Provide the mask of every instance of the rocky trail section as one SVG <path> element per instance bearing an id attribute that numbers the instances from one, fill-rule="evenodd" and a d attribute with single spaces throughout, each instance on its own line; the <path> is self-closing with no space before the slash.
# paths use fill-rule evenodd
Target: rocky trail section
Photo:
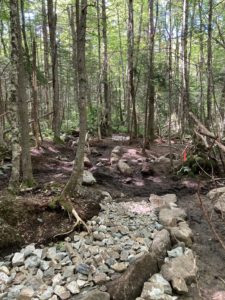
<path id="1" fill-rule="evenodd" d="M 188 293 L 188 286 L 196 281 L 197 268 L 193 251 L 186 247 L 191 247 L 193 235 L 185 220 L 186 216 L 185 211 L 176 207 L 176 195 L 169 194 L 161 197 L 151 194 L 149 201 L 115 203 L 109 194 L 105 191 L 99 215 L 92 218 L 88 223 L 91 233 L 82 232 L 74 235 L 72 239 L 67 237 L 64 242 L 48 247 L 38 248 L 33 244 L 27 246 L 18 252 L 6 257 L 0 264 L 0 300 L 48 300 L 68 299 L 97 300 L 137 300 L 178 299 L 179 295 Z"/>

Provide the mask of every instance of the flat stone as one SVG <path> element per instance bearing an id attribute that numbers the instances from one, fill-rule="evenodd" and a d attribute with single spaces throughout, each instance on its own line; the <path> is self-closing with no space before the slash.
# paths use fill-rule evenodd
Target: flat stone
<path id="1" fill-rule="evenodd" d="M 111 266 L 111 268 L 115 271 L 120 273 L 125 271 L 127 269 L 128 265 L 129 264 L 125 263 L 121 262 L 122 263 L 117 263 Z"/>
<path id="2" fill-rule="evenodd" d="M 83 296 L 80 298 L 77 299 L 81 300 L 110 300 L 110 295 L 108 293 L 97 290 L 92 290 L 94 291 L 91 291 L 87 293 Z"/>
<path id="3" fill-rule="evenodd" d="M 34 290 L 31 288 L 25 288 L 23 289 L 22 289 L 20 293 L 19 298 L 18 300 L 31 300 L 34 294 Z"/>
<path id="4" fill-rule="evenodd" d="M 118 278 L 106 284 L 108 292 L 111 296 L 111 300 L 125 300 L 123 299 L 135 300 L 141 294 L 143 285 L 149 278 L 152 275 L 158 271 L 157 262 L 151 253 L 147 253 L 132 263 L 126 271 Z"/>
<path id="5" fill-rule="evenodd" d="M 189 293 L 188 292 L 188 288 L 184 279 L 183 278 L 179 278 L 175 277 L 176 278 L 173 278 L 171 282 L 173 289 L 176 293 L 180 295 L 185 294 Z"/>
<path id="6" fill-rule="evenodd" d="M 154 208 L 169 207 L 175 207 L 176 205 L 177 200 L 177 196 L 174 194 L 167 194 L 162 196 L 154 195 L 156 194 L 151 194 L 149 200 Z"/>
<path id="7" fill-rule="evenodd" d="M 12 260 L 12 264 L 14 267 L 23 265 L 24 264 L 25 256 L 24 258 L 24 253 L 16 252 L 18 253 L 15 253 Z"/>
<path id="8" fill-rule="evenodd" d="M 98 285 L 103 284 L 107 281 L 107 275 L 104 273 L 96 273 L 95 275 L 94 273 L 93 279 L 94 283 Z"/>
<path id="9" fill-rule="evenodd" d="M 189 249 L 185 251 L 184 255 L 174 258 L 171 259 L 164 264 L 161 269 L 161 273 L 166 280 L 171 281 L 175 278 L 183 278 L 187 284 L 189 284 L 196 281 L 197 270 L 196 261 L 193 252 Z"/>
<path id="10" fill-rule="evenodd" d="M 218 199 L 221 195 L 225 193 L 225 187 L 222 187 L 214 189 L 207 193 L 207 197 L 212 200 L 214 200 Z"/>
<path id="11" fill-rule="evenodd" d="M 159 217 L 159 222 L 163 225 L 167 227 L 171 227 L 176 226 L 178 221 L 187 219 L 186 218 L 186 214 L 184 210 L 180 208 L 163 208 L 160 210 Z"/>
<path id="12" fill-rule="evenodd" d="M 71 282 L 66 286 L 69 291 L 73 294 L 78 294 L 80 293 L 80 289 L 76 281 L 73 281 Z"/>
<path id="13" fill-rule="evenodd" d="M 186 222 L 179 222 L 177 227 L 173 227 L 169 228 L 171 236 L 171 239 L 174 244 L 176 244 L 178 241 L 183 242 L 184 242 L 187 247 L 192 247 L 193 235 L 192 231 L 189 226 Z"/>
<path id="14" fill-rule="evenodd" d="M 56 285 L 54 289 L 54 293 L 58 296 L 59 296 L 60 299 L 65 300 L 70 298 L 70 296 L 71 296 L 69 291 L 68 290 L 67 291 L 65 287 L 58 285 Z"/>
<path id="15" fill-rule="evenodd" d="M 154 238 L 151 246 L 151 250 L 153 254 L 156 258 L 158 262 L 159 265 L 162 265 L 163 262 L 168 250 L 172 249 L 171 248 L 170 234 L 169 233 L 166 229 L 162 229 L 161 231 L 157 232 Z"/>

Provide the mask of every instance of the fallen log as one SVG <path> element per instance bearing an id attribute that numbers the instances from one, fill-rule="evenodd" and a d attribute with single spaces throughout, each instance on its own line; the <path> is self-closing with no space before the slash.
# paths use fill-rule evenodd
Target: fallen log
<path id="1" fill-rule="evenodd" d="M 192 119 L 197 125 L 197 130 L 198 134 L 205 136 L 214 140 L 216 145 L 224 152 L 225 152 L 225 146 L 219 141 L 219 137 L 214 134 L 207 129 L 198 119 L 192 112 L 189 112 L 189 115 Z"/>

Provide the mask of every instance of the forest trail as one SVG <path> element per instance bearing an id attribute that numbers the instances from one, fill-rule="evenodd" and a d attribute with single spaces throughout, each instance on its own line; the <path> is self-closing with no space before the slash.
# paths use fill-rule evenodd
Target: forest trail
<path id="1" fill-rule="evenodd" d="M 93 140 L 90 144 L 89 167 L 97 181 L 96 185 L 91 187 L 93 196 L 97 190 L 103 190 L 109 192 L 113 199 L 117 202 L 133 201 L 138 203 L 144 200 L 148 201 L 150 194 L 161 195 L 175 193 L 178 198 L 178 205 L 187 211 L 189 225 L 193 231 L 194 235 L 193 249 L 196 253 L 199 272 L 198 285 L 193 285 L 188 296 L 178 299 L 213 299 L 212 295 L 216 292 L 225 290 L 225 275 L 224 264 L 225 254 L 221 246 L 213 235 L 205 219 L 196 194 L 200 182 L 201 191 L 204 195 L 211 187 L 206 179 L 201 178 L 199 182 L 193 179 L 179 177 L 175 174 L 170 173 L 168 161 L 162 160 L 155 164 L 152 163 L 153 168 L 148 172 L 152 174 L 143 176 L 141 172 L 146 157 L 142 155 L 140 144 L 129 145 L 129 141 L 119 140 L 108 139 L 96 144 Z M 32 157 L 35 178 L 39 183 L 39 187 L 31 192 L 24 192 L 18 197 L 14 210 L 18 216 L 23 213 L 23 221 L 18 221 L 17 229 L 26 244 L 34 242 L 38 245 L 45 244 L 51 241 L 56 242 L 52 237 L 60 232 L 64 232 L 70 229 L 72 225 L 65 214 L 49 209 L 48 205 L 51 198 L 57 195 L 68 178 L 72 168 L 72 159 L 74 155 L 74 150 L 66 145 L 56 146 L 50 142 L 45 142 L 40 151 L 32 150 Z M 118 146 L 123 147 L 123 157 L 131 167 L 133 171 L 130 176 L 124 175 L 116 168 L 112 168 L 110 162 L 110 156 L 113 149 Z M 100 207 L 96 196 L 83 200 L 82 206 L 77 205 L 77 209 L 83 218 L 88 219 L 98 214 Z M 165 157 L 169 152 L 169 146 L 165 143 L 157 142 L 148 153 L 148 157 Z M 214 212 L 212 216 L 212 221 L 220 234 L 225 239 L 224 221 Z M 173 155 L 180 159 L 184 146 L 180 144 L 173 144 Z M 206 207 L 213 212 L 212 205 L 202 194 Z M 13 243 L 6 251 L 2 251 L 2 255 L 17 249 Z M 0 192 L 3 200 L 6 196 L 4 192 Z M 7 182 L 7 170 L 4 177 Z M 1 181 L 2 189 L 4 186 L 4 181 Z M 32 229 L 29 227 L 32 221 Z"/>

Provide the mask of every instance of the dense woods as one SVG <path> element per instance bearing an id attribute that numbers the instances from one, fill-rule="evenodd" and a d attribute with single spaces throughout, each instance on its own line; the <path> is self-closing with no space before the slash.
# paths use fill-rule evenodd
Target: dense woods
<path id="1" fill-rule="evenodd" d="M 219 137 L 223 138 L 224 124 L 224 97 L 225 93 L 224 54 L 225 45 L 224 38 L 224 1 L 198 1 L 194 0 L 174 1 L 155 0 L 143 1 L 90 1 L 85 4 L 78 1 L 1 1 L 0 3 L 1 32 L 0 57 L 1 61 L 0 80 L 0 139 L 1 147 L 11 144 L 13 166 L 10 184 L 15 186 L 18 180 L 20 147 L 22 156 L 21 164 L 22 180 L 25 185 L 33 185 L 32 170 L 29 152 L 30 146 L 39 147 L 42 139 L 49 137 L 60 143 L 65 133 L 83 126 L 79 122 L 79 116 L 84 119 L 80 122 L 85 123 L 87 113 L 87 131 L 99 138 L 110 135 L 114 132 L 128 133 L 132 139 L 143 136 L 143 148 L 148 147 L 155 137 L 176 134 L 182 139 L 187 134 L 192 134 L 188 112 L 193 112 L 197 118 Z M 87 15 L 87 24 L 79 31 L 81 7 L 86 4 Z M 85 46 L 80 47 L 81 35 L 85 35 Z M 81 57 L 81 50 L 87 59 Z M 32 133 L 33 143 L 29 142 Z"/>

